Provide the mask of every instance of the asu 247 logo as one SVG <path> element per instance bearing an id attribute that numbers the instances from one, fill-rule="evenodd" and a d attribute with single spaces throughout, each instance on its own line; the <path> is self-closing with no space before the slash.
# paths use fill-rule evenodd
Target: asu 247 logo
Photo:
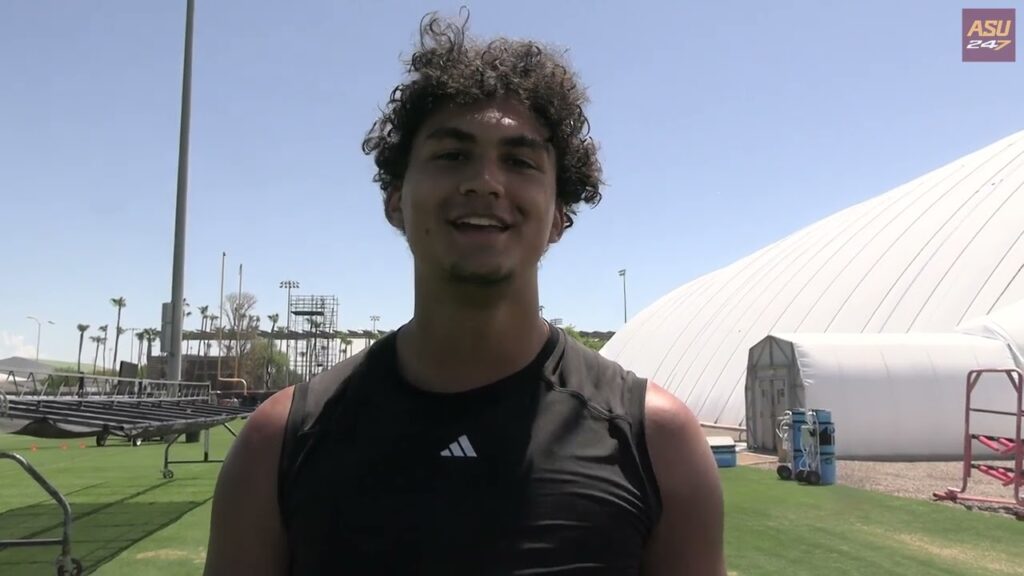
<path id="1" fill-rule="evenodd" d="M 1015 62 L 1015 9 L 963 9 L 963 18 L 962 59 L 966 62 Z"/>

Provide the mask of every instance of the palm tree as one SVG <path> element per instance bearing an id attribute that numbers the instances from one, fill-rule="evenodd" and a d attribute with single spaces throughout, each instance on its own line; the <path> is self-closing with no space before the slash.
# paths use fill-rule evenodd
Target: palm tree
<path id="1" fill-rule="evenodd" d="M 123 296 L 116 298 L 111 298 L 110 303 L 117 308 L 117 320 L 115 330 L 115 338 L 114 353 L 112 367 L 115 373 L 117 372 L 117 361 L 119 341 L 120 335 L 123 333 L 120 327 L 122 310 L 126 305 L 126 300 Z"/>
<path id="2" fill-rule="evenodd" d="M 105 371 L 106 369 L 106 363 L 105 365 L 107 349 L 106 348 L 108 328 L 108 325 L 102 325 L 97 328 L 98 331 L 102 332 L 103 336 L 102 338 L 103 350 L 103 361 L 102 366 Z"/>
<path id="3" fill-rule="evenodd" d="M 190 310 L 190 305 L 187 300 L 188 299 L 183 298 L 183 319 L 182 326 L 192 314 Z M 186 342 L 186 349 L 185 353 L 187 356 L 190 352 L 191 341 L 190 340 Z"/>
<path id="4" fill-rule="evenodd" d="M 159 334 L 159 330 L 152 328 L 148 328 L 143 331 L 147 344 L 147 366 L 148 364 L 148 360 L 152 355 L 152 345 L 155 340 Z"/>
<path id="5" fill-rule="evenodd" d="M 218 315 L 211 314 L 208 317 L 209 322 L 209 327 L 212 333 L 214 323 L 220 319 Z M 206 348 L 205 352 L 208 357 L 212 347 L 212 343 L 208 340 L 206 343 Z M 219 349 L 218 353 L 222 355 L 222 353 Z"/>
<path id="6" fill-rule="evenodd" d="M 272 362 L 274 350 L 274 334 L 279 318 L 278 314 L 274 313 L 267 316 L 268 320 L 271 322 L 271 328 L 269 334 L 269 342 L 266 369 L 266 379 L 265 390 L 270 387 L 272 376 Z"/>
<path id="7" fill-rule="evenodd" d="M 198 309 L 201 315 L 201 319 L 200 338 L 198 344 L 199 352 L 197 353 L 201 354 L 203 349 L 203 344 L 205 337 L 204 337 L 207 326 L 209 307 L 208 305 L 198 306 Z"/>
<path id="8" fill-rule="evenodd" d="M 142 330 L 137 332 L 136 337 L 138 341 L 138 365 L 141 370 L 142 364 L 142 357 L 143 343 L 146 337 L 146 330 Z"/>
<path id="9" fill-rule="evenodd" d="M 78 354 L 77 367 L 78 365 L 77 371 L 81 373 L 81 358 L 84 341 L 84 335 L 87 330 L 91 327 L 87 324 L 77 324 L 77 329 L 80 333 Z"/>
<path id="10" fill-rule="evenodd" d="M 94 359 L 94 367 L 93 374 L 95 375 L 97 372 L 97 364 L 99 353 L 100 348 L 100 344 L 103 342 L 103 338 L 100 336 L 90 336 L 89 339 L 96 344 Z"/>

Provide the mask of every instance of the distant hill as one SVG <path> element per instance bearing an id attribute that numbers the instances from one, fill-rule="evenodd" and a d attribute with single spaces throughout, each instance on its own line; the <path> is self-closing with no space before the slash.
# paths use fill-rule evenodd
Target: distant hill
<path id="1" fill-rule="evenodd" d="M 62 371 L 69 370 L 74 371 L 77 367 L 77 363 L 65 361 L 53 360 L 40 359 L 40 363 L 46 364 L 52 367 Z M 83 368 L 86 364 L 83 360 Z"/>

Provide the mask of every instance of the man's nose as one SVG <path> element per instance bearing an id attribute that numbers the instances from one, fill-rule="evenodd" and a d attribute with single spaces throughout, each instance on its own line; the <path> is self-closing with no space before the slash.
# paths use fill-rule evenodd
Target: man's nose
<path id="1" fill-rule="evenodd" d="M 504 189 L 500 167 L 498 159 L 490 158 L 480 158 L 479 160 L 472 162 L 468 168 L 466 175 L 459 188 L 460 193 L 464 195 L 477 194 L 498 197 L 504 195 Z"/>

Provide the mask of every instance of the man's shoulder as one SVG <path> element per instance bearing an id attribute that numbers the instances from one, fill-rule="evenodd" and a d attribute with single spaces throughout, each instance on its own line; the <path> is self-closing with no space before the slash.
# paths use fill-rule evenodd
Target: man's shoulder
<path id="1" fill-rule="evenodd" d="M 669 391 L 652 382 L 648 386 L 646 409 L 646 438 L 662 505 L 662 516 L 649 544 L 645 560 L 652 574 L 694 573 L 725 576 L 725 569 L 722 540 L 723 536 L 723 496 L 716 463 L 698 419 L 682 401 Z"/>
<path id="2" fill-rule="evenodd" d="M 598 351 L 588 347 L 563 332 L 564 350 L 557 367 L 562 371 L 570 372 L 581 377 L 592 380 L 623 379 L 638 379 L 637 375 L 616 361 L 606 357 Z"/>
<path id="3" fill-rule="evenodd" d="M 590 404 L 612 415 L 623 416 L 634 422 L 642 418 L 647 386 L 647 379 L 628 369 L 616 361 L 605 356 L 570 337 L 566 334 L 562 336 L 565 343 L 563 353 L 551 363 L 548 375 L 558 387 L 573 391 Z"/>

